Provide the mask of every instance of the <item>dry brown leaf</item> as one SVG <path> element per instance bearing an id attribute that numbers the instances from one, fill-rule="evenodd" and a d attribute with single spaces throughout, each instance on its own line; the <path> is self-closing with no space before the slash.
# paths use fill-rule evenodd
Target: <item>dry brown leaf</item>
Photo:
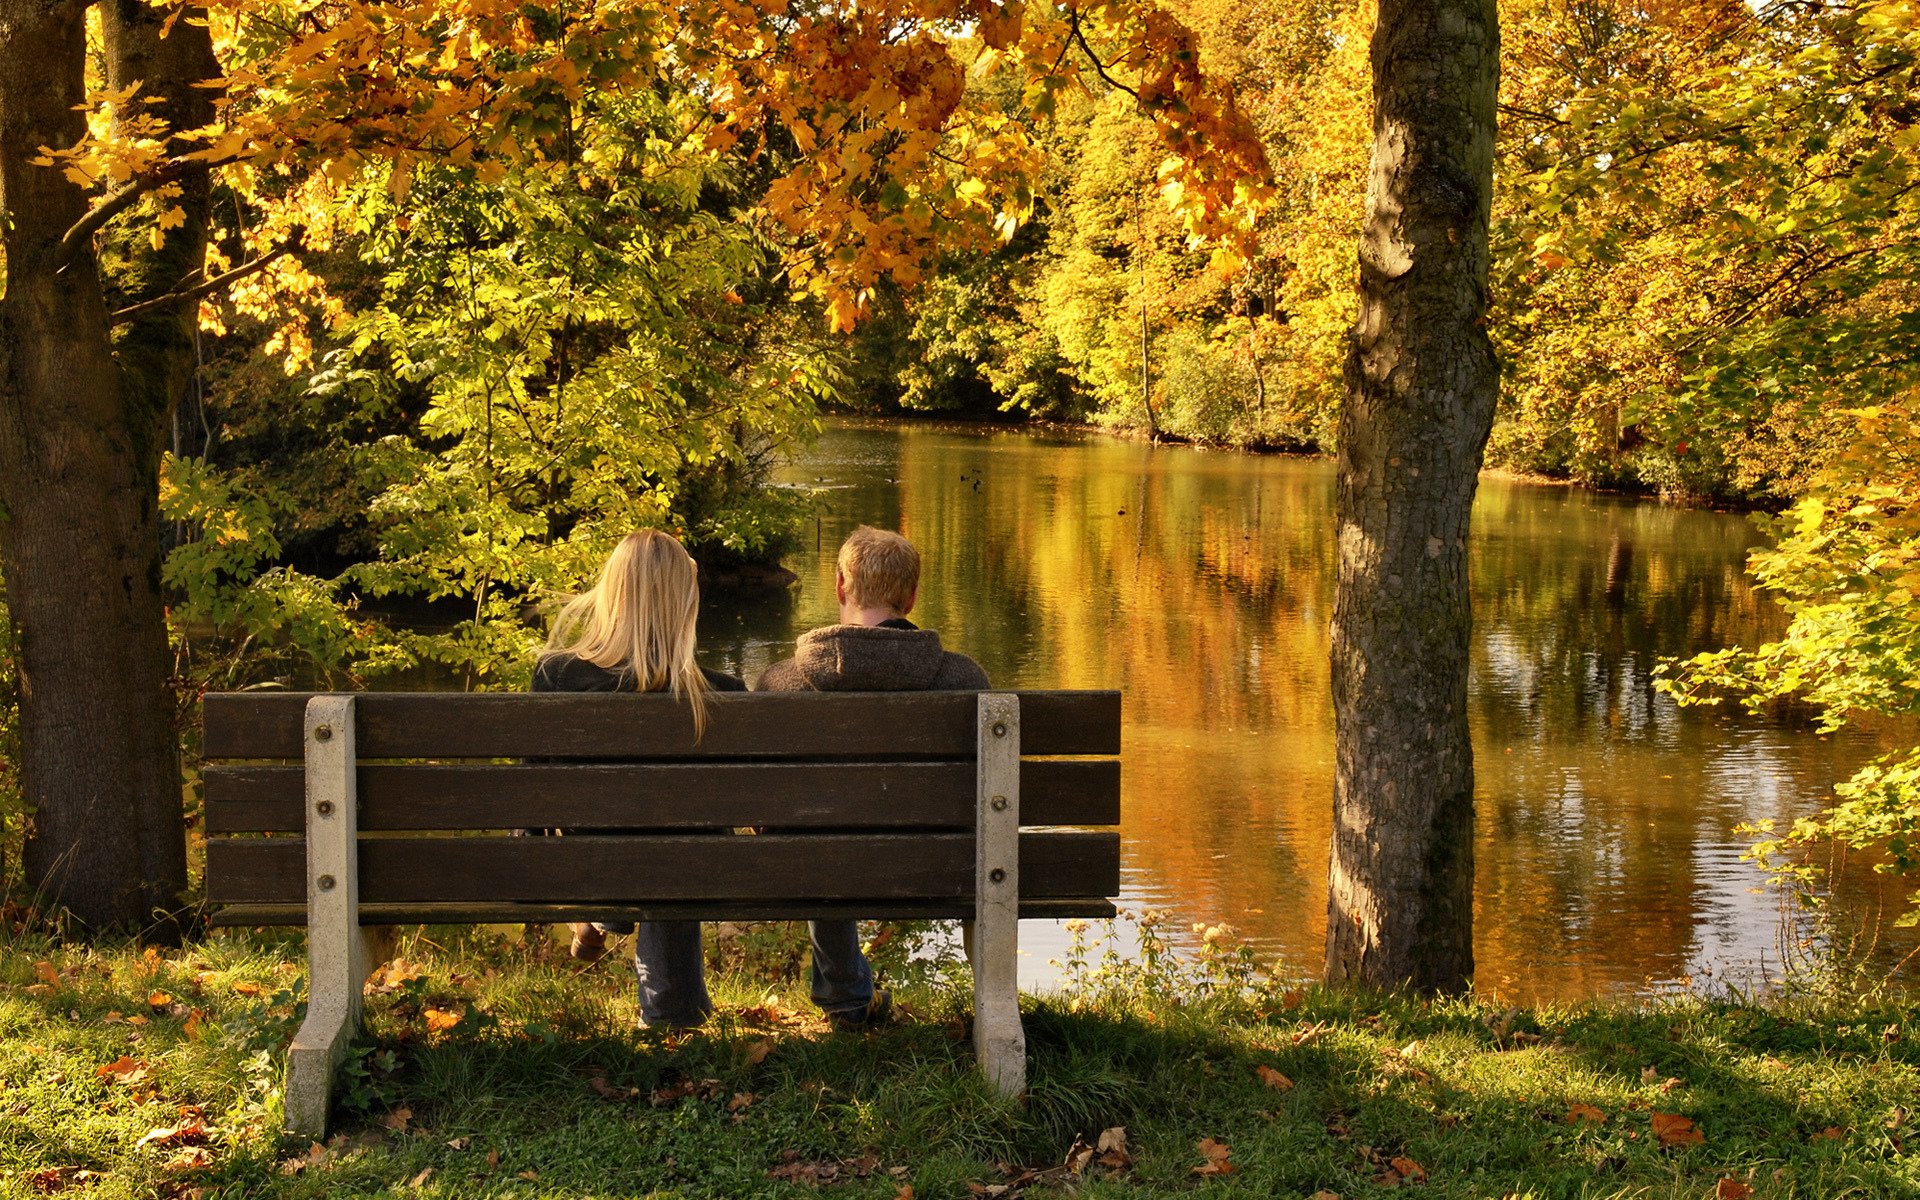
<path id="1" fill-rule="evenodd" d="M 448 1147 L 456 1151 L 461 1151 L 467 1148 L 470 1139 L 465 1137 L 457 1137 L 449 1140 L 445 1143 Z"/>
<path id="2" fill-rule="evenodd" d="M 33 969 L 36 975 L 46 984 L 52 987 L 58 987 L 60 980 L 59 970 L 49 961 L 39 961 L 34 963 Z"/>
<path id="3" fill-rule="evenodd" d="M 434 1173 L 435 1168 L 429 1165 L 409 1180 L 408 1187 L 415 1189 L 422 1188 Z"/>
<path id="4" fill-rule="evenodd" d="M 54 994 L 55 988 L 51 985 L 41 983 L 26 985 L 21 989 L 25 994 L 38 998 L 45 998 Z"/>
<path id="5" fill-rule="evenodd" d="M 910 1184 L 903 1184 L 894 1196 L 893 1200 L 913 1200 L 914 1194 L 914 1190 Z"/>
<path id="6" fill-rule="evenodd" d="M 182 1029 L 183 1035 L 190 1040 L 197 1040 L 203 1035 L 206 1015 L 202 1009 L 195 1007 L 188 1014 Z"/>
<path id="7" fill-rule="evenodd" d="M 500 1151 L 496 1148 L 490 1150 L 486 1157 L 486 1166 L 490 1169 L 498 1168 L 501 1158 Z"/>
<path id="8" fill-rule="evenodd" d="M 150 1024 L 150 1020 L 147 1016 L 137 1014 L 131 1015 L 126 1018 L 127 1023 L 138 1026 L 144 1026 Z"/>
<path id="9" fill-rule="evenodd" d="M 207 1130 L 202 1122 L 195 1118 L 174 1126 L 152 1128 L 136 1142 L 138 1147 L 153 1146 L 165 1147 L 197 1144 L 206 1141 Z"/>
<path id="10" fill-rule="evenodd" d="M 235 993 L 246 996 L 255 996 L 260 994 L 262 990 L 261 985 L 255 982 L 242 980 L 232 984 L 232 989 Z"/>
<path id="11" fill-rule="evenodd" d="M 1755 1190 L 1744 1182 L 1728 1178 L 1722 1178 L 1717 1182 L 1714 1195 L 1716 1200 L 1750 1200 Z"/>
<path id="12" fill-rule="evenodd" d="M 1643 1084 L 1652 1084 L 1656 1082 L 1660 1079 L 1660 1074 L 1653 1066 L 1647 1066 L 1642 1068 L 1641 1077 Z"/>
<path id="13" fill-rule="evenodd" d="M 1341 1196 L 1337 1193 L 1329 1190 L 1321 1190 L 1314 1193 L 1310 1200 L 1342 1200 Z"/>
<path id="14" fill-rule="evenodd" d="M 1834 1141 L 1843 1140 L 1849 1132 L 1845 1127 L 1835 1126 L 1829 1126 L 1811 1136 L 1813 1140 L 1830 1140 Z"/>
<path id="15" fill-rule="evenodd" d="M 170 1172 L 182 1172 L 209 1166 L 212 1161 L 212 1152 L 204 1145 L 195 1145 L 184 1148 L 163 1164 L 163 1170 Z"/>
<path id="16" fill-rule="evenodd" d="M 538 1172 L 532 1168 L 519 1171 L 517 1177 L 529 1181 L 537 1181 L 539 1178 Z"/>
<path id="17" fill-rule="evenodd" d="M 1290 1011 L 1296 1010 L 1302 1006 L 1307 995 L 1304 990 L 1295 988 L 1283 993 L 1281 1000 L 1283 1009 Z"/>
<path id="18" fill-rule="evenodd" d="M 750 1092 L 742 1092 L 733 1094 L 726 1106 L 729 1112 L 739 1112 L 749 1107 L 757 1101 L 759 1097 L 755 1094 Z"/>
<path id="19" fill-rule="evenodd" d="M 150 1008 L 161 1009 L 171 1005 L 174 999 L 170 993 L 162 990 L 156 990 L 151 992 L 147 998 L 147 1002 Z"/>
<path id="20" fill-rule="evenodd" d="M 100 1019 L 103 1024 L 125 1023 L 125 1017 L 117 1011 L 110 1011 L 102 1015 Z"/>
<path id="21" fill-rule="evenodd" d="M 120 1083 L 130 1085 L 143 1081 L 148 1075 L 149 1063 L 123 1055 L 113 1063 L 101 1066 L 96 1068 L 96 1076 L 102 1078 L 111 1078 Z"/>
<path id="22" fill-rule="evenodd" d="M 1578 1124 L 1584 1122 L 1597 1124 L 1606 1122 L 1606 1114 L 1599 1108 L 1581 1103 L 1575 1103 L 1570 1108 L 1567 1120 L 1571 1124 Z"/>
<path id="23" fill-rule="evenodd" d="M 596 1073 L 587 1077 L 590 1087 L 602 1098 L 611 1101 L 622 1101 L 637 1098 L 641 1091 L 637 1087 L 623 1088 L 610 1084 L 603 1075 Z"/>
<path id="24" fill-rule="evenodd" d="M 462 1018 L 462 1012 L 445 1010 L 434 1007 L 427 1007 L 423 1013 L 427 1028 L 430 1033 L 439 1033 L 448 1031 L 457 1026 Z"/>
<path id="25" fill-rule="evenodd" d="M 1427 1178 L 1427 1172 L 1417 1161 L 1405 1156 L 1397 1156 L 1390 1159 L 1388 1168 L 1404 1182 L 1424 1182 Z"/>
<path id="26" fill-rule="evenodd" d="M 1097 1142 L 1095 1162 L 1112 1171 L 1126 1170 L 1133 1162 L 1128 1145 L 1125 1126 L 1115 1126 L 1102 1131 Z"/>
<path id="27" fill-rule="evenodd" d="M 411 1108 L 406 1106 L 402 1106 L 392 1110 L 382 1119 L 382 1123 L 386 1128 L 399 1132 L 404 1132 L 408 1127 L 413 1115 Z"/>
<path id="28" fill-rule="evenodd" d="M 776 1047 L 774 1040 L 770 1038 L 762 1038 L 757 1040 L 748 1047 L 746 1054 L 748 1065 L 758 1065 L 764 1062 L 773 1052 Z"/>
<path id="29" fill-rule="evenodd" d="M 1293 1080 L 1278 1070 L 1263 1064 L 1256 1067 L 1256 1074 L 1261 1081 L 1270 1088 L 1281 1091 L 1291 1090 L 1295 1085 Z"/>
<path id="30" fill-rule="evenodd" d="M 1193 1168 L 1191 1174 L 1199 1176 L 1213 1176 L 1231 1174 L 1237 1170 L 1230 1161 L 1230 1148 L 1228 1144 L 1212 1138 L 1202 1138 L 1196 1146 L 1204 1161 L 1201 1165 Z"/>
<path id="31" fill-rule="evenodd" d="M 1653 1112 L 1651 1116 L 1653 1130 L 1661 1144 L 1668 1147 L 1704 1143 L 1704 1136 L 1689 1117 L 1672 1114 Z"/>

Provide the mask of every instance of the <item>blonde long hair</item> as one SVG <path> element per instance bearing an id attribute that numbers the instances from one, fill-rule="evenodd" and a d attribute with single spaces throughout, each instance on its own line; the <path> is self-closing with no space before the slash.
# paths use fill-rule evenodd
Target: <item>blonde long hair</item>
<path id="1" fill-rule="evenodd" d="M 648 529 L 627 535 L 612 551 L 593 586 L 564 605 L 556 617 L 543 657 L 566 653 L 605 669 L 631 674 L 639 691 L 668 691 L 688 702 L 697 738 L 705 733 L 708 686 L 695 660 L 699 589 L 695 564 L 679 541 L 667 533 Z"/>

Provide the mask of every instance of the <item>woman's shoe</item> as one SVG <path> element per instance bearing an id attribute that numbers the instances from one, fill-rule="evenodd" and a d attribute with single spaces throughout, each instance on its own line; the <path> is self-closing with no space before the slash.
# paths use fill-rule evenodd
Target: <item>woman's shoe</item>
<path id="1" fill-rule="evenodd" d="M 594 963 L 603 957 L 606 951 L 605 933 L 591 923 L 575 923 L 570 926 L 573 933 L 569 952 L 572 958 L 589 964 Z"/>

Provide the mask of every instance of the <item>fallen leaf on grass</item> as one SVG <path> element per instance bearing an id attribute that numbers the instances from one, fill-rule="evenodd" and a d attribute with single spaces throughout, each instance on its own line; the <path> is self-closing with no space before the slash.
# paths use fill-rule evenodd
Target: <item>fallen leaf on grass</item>
<path id="1" fill-rule="evenodd" d="M 1743 1182 L 1729 1178 L 1722 1178 L 1717 1182 L 1714 1195 L 1716 1200 L 1750 1200 L 1755 1190 L 1751 1186 Z"/>
<path id="2" fill-rule="evenodd" d="M 745 1053 L 748 1064 L 756 1066 L 764 1062 L 773 1052 L 776 1047 L 774 1040 L 769 1038 L 761 1038 L 750 1045 Z"/>
<path id="3" fill-rule="evenodd" d="M 1290 1011 L 1296 1010 L 1302 1006 L 1306 998 L 1305 990 L 1301 989 L 1291 989 L 1282 994 L 1281 1001 L 1283 1009 Z"/>
<path id="4" fill-rule="evenodd" d="M 1849 1132 L 1846 1128 L 1837 1126 L 1830 1126 L 1812 1135 L 1811 1140 L 1828 1140 L 1835 1141 L 1844 1140 Z"/>
<path id="5" fill-rule="evenodd" d="M 913 1200 L 914 1194 L 914 1190 L 910 1184 L 903 1184 L 894 1196 L 893 1200 Z"/>
<path id="6" fill-rule="evenodd" d="M 415 1189 L 422 1188 L 434 1173 L 435 1167 L 429 1166 L 422 1170 L 408 1181 L 408 1187 Z"/>
<path id="7" fill-rule="evenodd" d="M 498 1168 L 501 1158 L 500 1150 L 496 1148 L 489 1151 L 486 1157 L 486 1166 L 490 1169 Z"/>
<path id="8" fill-rule="evenodd" d="M 262 989 L 261 985 L 255 982 L 242 980 L 232 984 L 232 990 L 239 995 L 248 996 L 255 996 L 261 993 Z"/>
<path id="9" fill-rule="evenodd" d="M 55 988 L 51 985 L 42 983 L 26 985 L 21 989 L 25 994 L 38 998 L 45 998 L 54 994 Z"/>
<path id="10" fill-rule="evenodd" d="M 1323 1190 L 1315 1192 L 1309 1200 L 1343 1200 L 1338 1193 L 1327 1190 Z"/>
<path id="11" fill-rule="evenodd" d="M 1651 1116 L 1653 1130 L 1662 1145 L 1669 1147 L 1691 1144 L 1704 1144 L 1704 1136 L 1689 1117 L 1655 1112 Z"/>
<path id="12" fill-rule="evenodd" d="M 737 1113 L 749 1107 L 757 1101 L 759 1097 L 751 1092 L 735 1093 L 728 1102 L 726 1107 L 729 1112 Z"/>
<path id="13" fill-rule="evenodd" d="M 150 1024 L 150 1020 L 147 1016 L 136 1014 L 126 1017 L 127 1023 L 138 1026 L 144 1026 Z"/>
<path id="14" fill-rule="evenodd" d="M 1280 1071 L 1265 1065 L 1256 1066 L 1256 1075 L 1267 1087 L 1281 1091 L 1289 1091 L 1295 1086 L 1294 1081 Z"/>
<path id="15" fill-rule="evenodd" d="M 205 1020 L 206 1015 L 202 1009 L 195 1007 L 188 1014 L 182 1029 L 183 1035 L 190 1040 L 198 1040 L 204 1032 Z"/>
<path id="16" fill-rule="evenodd" d="M 640 1089 L 636 1087 L 623 1088 L 610 1084 L 603 1074 L 596 1073 L 588 1076 L 587 1081 L 592 1090 L 603 1099 L 618 1102 L 637 1098 L 640 1094 Z"/>
<path id="17" fill-rule="evenodd" d="M 1230 1161 L 1230 1147 L 1225 1143 L 1212 1138 L 1203 1138 L 1197 1145 L 1198 1151 L 1205 1161 L 1199 1166 L 1192 1168 L 1191 1174 L 1199 1176 L 1215 1176 L 1235 1173 L 1236 1169 Z"/>
<path id="18" fill-rule="evenodd" d="M 527 1169 L 519 1172 L 517 1177 L 529 1181 L 537 1181 L 539 1178 L 538 1171 L 531 1169 Z"/>
<path id="19" fill-rule="evenodd" d="M 1598 1124 L 1606 1121 L 1606 1114 L 1597 1107 L 1581 1103 L 1575 1103 L 1570 1108 L 1567 1119 L 1569 1124 L 1579 1124 L 1583 1122 Z"/>
<path id="20" fill-rule="evenodd" d="M 411 1108 L 406 1106 L 402 1106 L 392 1110 L 383 1118 L 381 1123 L 387 1128 L 396 1132 L 405 1132 L 413 1116 Z"/>
<path id="21" fill-rule="evenodd" d="M 149 1063 L 123 1055 L 117 1061 L 96 1068 L 96 1076 L 100 1078 L 111 1078 L 117 1082 L 130 1085 L 143 1081 L 148 1075 Z"/>
<path id="22" fill-rule="evenodd" d="M 35 974 L 46 984 L 51 987 L 58 987 L 60 980 L 59 970 L 49 961 L 37 961 L 33 967 Z"/>
<path id="23" fill-rule="evenodd" d="M 147 1002 L 150 1008 L 157 1009 L 162 1009 L 172 1004 L 174 999 L 170 993 L 162 990 L 155 990 L 148 995 Z"/>
<path id="24" fill-rule="evenodd" d="M 428 1031 L 432 1033 L 446 1032 L 459 1024 L 463 1016 L 462 1012 L 445 1010 L 428 1006 L 423 1013 Z"/>
<path id="25" fill-rule="evenodd" d="M 1126 1129 L 1122 1125 L 1105 1129 L 1099 1137 L 1094 1161 L 1112 1171 L 1125 1170 L 1133 1164 L 1127 1142 Z"/>
<path id="26" fill-rule="evenodd" d="M 651 1094 L 650 1102 L 656 1107 L 672 1104 L 690 1097 L 705 1099 L 716 1099 L 725 1092 L 719 1080 L 704 1079 L 699 1081 L 684 1080 L 679 1083 L 657 1089 Z"/>
<path id="27" fill-rule="evenodd" d="M 184 1172 L 209 1166 L 212 1162 L 212 1152 L 204 1145 L 195 1145 L 183 1149 L 163 1164 L 163 1169 L 169 1172 Z"/>
<path id="28" fill-rule="evenodd" d="M 207 1131 L 203 1123 L 197 1119 L 191 1119 L 177 1126 L 155 1127 L 142 1136 L 135 1144 L 140 1147 L 151 1146 L 164 1147 L 197 1144 L 206 1141 Z"/>
<path id="29" fill-rule="evenodd" d="M 454 1150 L 459 1151 L 466 1149 L 469 1143 L 470 1139 L 465 1137 L 457 1137 L 449 1140 L 445 1143 L 448 1147 Z"/>
<path id="30" fill-rule="evenodd" d="M 1396 1156 L 1389 1160 L 1389 1172 L 1396 1177 L 1396 1182 L 1424 1182 L 1427 1178 L 1427 1172 L 1417 1161 L 1405 1156 Z"/>

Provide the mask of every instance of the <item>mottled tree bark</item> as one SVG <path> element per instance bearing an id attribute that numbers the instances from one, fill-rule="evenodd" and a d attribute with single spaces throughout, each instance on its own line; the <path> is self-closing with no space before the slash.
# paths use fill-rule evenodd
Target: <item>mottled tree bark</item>
<path id="1" fill-rule="evenodd" d="M 88 210 L 90 195 L 55 170 L 30 163 L 42 147 L 67 148 L 84 136 L 85 3 L 74 0 L 0 0 L 0 202 L 5 211 L 6 288 L 0 299 L 0 549 L 21 681 L 21 785 L 31 812 L 24 864 L 29 882 L 89 928 L 141 928 L 178 909 L 186 879 L 179 768 L 168 682 L 171 667 L 160 586 L 157 469 L 167 409 L 180 385 L 181 345 L 192 333 L 176 312 L 129 324 L 116 341 L 110 330 L 110 304 L 158 295 L 197 264 L 204 247 L 205 184 L 172 202 L 190 205 L 187 222 L 161 251 L 110 234 L 117 286 L 108 291 L 91 244 L 61 264 L 60 241 Z M 206 29 L 180 20 L 162 44 L 159 13 L 127 0 L 115 0 L 102 11 L 115 80 L 141 78 L 160 109 L 187 123 L 209 103 L 187 86 L 213 73 Z"/>
<path id="2" fill-rule="evenodd" d="M 1467 541 L 1471 508 L 1497 394 L 1497 368 L 1485 325 L 1498 43 L 1495 0 L 1382 0 L 1373 42 L 1374 141 L 1359 270 L 1360 305 L 1346 366 L 1347 396 L 1339 428 L 1338 574 L 1332 636 L 1332 678 L 1336 725 L 1336 784 L 1325 973 L 1327 980 L 1450 992 L 1465 987 L 1472 974 L 1473 763 L 1466 708 L 1470 626 Z"/>

